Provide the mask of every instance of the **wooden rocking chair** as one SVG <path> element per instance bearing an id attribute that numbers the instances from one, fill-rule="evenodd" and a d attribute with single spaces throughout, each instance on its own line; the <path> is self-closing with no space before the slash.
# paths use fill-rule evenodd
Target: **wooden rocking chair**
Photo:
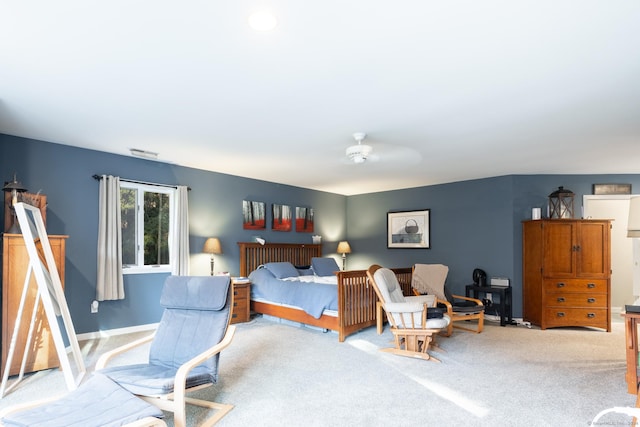
<path id="1" fill-rule="evenodd" d="M 428 308 L 434 305 L 436 299 L 432 296 L 421 296 L 405 297 L 398 283 L 396 275 L 392 270 L 373 264 L 367 271 L 367 275 L 386 313 L 390 328 L 394 336 L 395 347 L 381 350 L 403 356 L 419 358 L 426 360 L 440 361 L 428 353 L 429 348 L 435 345 L 434 336 L 449 325 L 449 319 L 446 315 L 434 318 L 428 318 Z"/>

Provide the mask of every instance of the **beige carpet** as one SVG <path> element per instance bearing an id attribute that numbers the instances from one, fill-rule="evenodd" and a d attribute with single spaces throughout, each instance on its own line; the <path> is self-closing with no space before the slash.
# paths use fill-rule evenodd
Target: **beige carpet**
<path id="1" fill-rule="evenodd" d="M 218 425 L 225 426 L 395 426 L 586 426 L 600 410 L 616 406 L 634 406 L 635 396 L 626 393 L 625 372 L 624 326 L 616 322 L 612 333 L 580 328 L 551 329 L 544 331 L 513 326 L 501 327 L 489 321 L 482 335 L 456 331 L 451 338 L 438 338 L 443 352 L 435 353 L 442 363 L 405 358 L 381 352 L 379 348 L 389 346 L 392 337 L 388 329 L 379 337 L 373 327 L 347 338 L 346 342 L 338 343 L 336 334 L 276 323 L 262 318 L 239 325 L 234 342 L 222 355 L 219 384 L 196 394 L 236 406 Z M 54 370 L 32 375 L 15 391 L 0 401 L 0 407 L 65 389 L 61 374 Z M 81 343 L 89 368 L 95 363 L 95 355 L 130 338 L 119 337 Z M 601 425 L 629 425 L 630 418 L 612 413 L 600 420 Z M 190 425 L 197 425 L 204 417 L 196 410 L 188 409 Z M 142 360 L 146 353 L 140 351 L 117 363 Z M 167 413 L 167 423 L 172 425 L 171 415 Z"/>

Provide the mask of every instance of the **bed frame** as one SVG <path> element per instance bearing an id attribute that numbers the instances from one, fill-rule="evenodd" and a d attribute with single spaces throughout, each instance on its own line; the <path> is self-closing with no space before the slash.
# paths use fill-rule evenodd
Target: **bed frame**
<path id="1" fill-rule="evenodd" d="M 251 309 L 255 312 L 309 325 L 338 332 L 339 341 L 343 342 L 347 336 L 367 327 L 376 325 L 376 307 L 377 297 L 372 286 L 369 286 L 365 270 L 338 271 L 338 316 L 322 315 L 318 320 L 302 310 L 261 302 L 251 301 Z M 240 276 L 246 276 L 260 265 L 269 262 L 282 262 L 287 261 L 297 265 L 311 265 L 311 257 L 322 257 L 322 246 L 310 244 L 270 243 L 237 242 L 240 248 Z M 405 294 L 411 295 L 411 268 L 393 269 L 396 274 Z"/>

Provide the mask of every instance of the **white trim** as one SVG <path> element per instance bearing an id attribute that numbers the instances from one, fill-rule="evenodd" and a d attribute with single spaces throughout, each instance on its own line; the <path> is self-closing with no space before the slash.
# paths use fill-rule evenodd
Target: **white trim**
<path id="1" fill-rule="evenodd" d="M 105 338 L 132 333 L 148 331 L 152 331 L 158 328 L 159 323 L 154 323 L 152 324 L 140 325 L 136 326 L 106 330 L 102 330 L 95 332 L 86 333 L 77 335 L 78 340 L 81 341 L 95 339 Z"/>

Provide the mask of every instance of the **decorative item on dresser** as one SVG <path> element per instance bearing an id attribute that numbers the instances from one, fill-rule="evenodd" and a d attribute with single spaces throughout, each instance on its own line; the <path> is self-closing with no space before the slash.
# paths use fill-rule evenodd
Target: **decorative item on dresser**
<path id="1" fill-rule="evenodd" d="M 609 220 L 548 219 L 523 222 L 523 287 L 524 319 L 545 329 L 552 327 L 575 326 L 596 327 L 611 331 L 610 279 L 611 275 L 610 244 L 611 224 Z"/>
<path id="2" fill-rule="evenodd" d="M 322 314 L 319 318 L 315 318 L 301 309 L 283 305 L 251 300 L 251 309 L 257 313 L 263 314 L 338 332 L 339 341 L 343 342 L 346 337 L 362 329 L 376 324 L 376 305 L 377 299 L 374 289 L 367 282 L 366 270 L 336 271 L 337 280 L 338 304 L 337 315 Z M 281 243 L 267 243 L 263 245 L 253 242 L 238 242 L 240 249 L 240 276 L 247 276 L 261 265 L 270 262 L 289 262 L 297 266 L 310 265 L 313 257 L 322 257 L 322 245 Z M 404 292 L 410 292 L 411 268 L 394 269 Z"/>

